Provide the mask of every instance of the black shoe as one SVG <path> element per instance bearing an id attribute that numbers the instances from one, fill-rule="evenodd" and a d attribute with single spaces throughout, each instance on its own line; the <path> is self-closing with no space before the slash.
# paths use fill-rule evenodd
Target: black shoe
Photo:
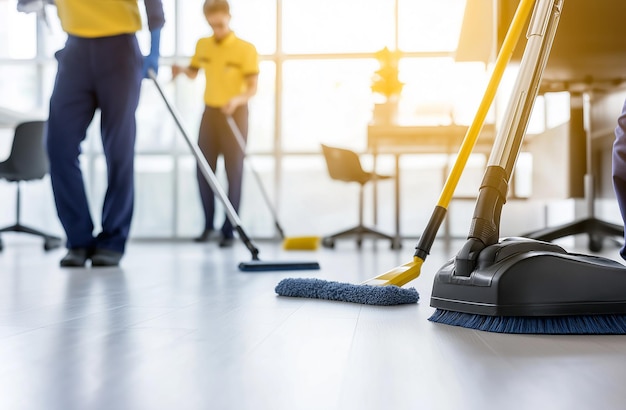
<path id="1" fill-rule="evenodd" d="M 109 267 L 118 266 L 120 261 L 123 256 L 123 253 L 110 250 L 106 249 L 96 249 L 92 255 L 91 254 L 92 267 Z"/>
<path id="2" fill-rule="evenodd" d="M 60 264 L 61 267 L 84 267 L 86 262 L 89 257 L 89 251 L 85 248 L 75 248 L 73 249 L 69 249 L 66 255 L 61 259 Z"/>
<path id="3" fill-rule="evenodd" d="M 212 230 L 208 229 L 205 229 L 199 237 L 194 238 L 194 241 L 200 243 L 204 243 L 209 241 Z"/>
<path id="4" fill-rule="evenodd" d="M 219 245 L 219 247 L 223 248 L 232 247 L 235 241 L 234 237 L 224 237 L 220 240 Z"/>

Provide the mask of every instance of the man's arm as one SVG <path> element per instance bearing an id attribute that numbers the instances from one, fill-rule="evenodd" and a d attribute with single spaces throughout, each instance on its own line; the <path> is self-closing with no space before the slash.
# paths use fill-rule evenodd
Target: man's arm
<path id="1" fill-rule="evenodd" d="M 161 29 L 164 25 L 165 21 L 164 13 L 162 4 L 162 0 L 144 0 L 144 3 L 147 17 L 148 27 L 150 31 L 157 29 Z"/>
<path id="2" fill-rule="evenodd" d="M 17 5 L 17 9 L 19 12 L 28 13 L 37 12 L 37 13 L 45 11 L 45 4 L 54 4 L 54 0 L 18 0 Z"/>
<path id="3" fill-rule="evenodd" d="M 161 0 L 144 0 L 148 23 L 148 27 L 151 34 L 151 43 L 149 55 L 144 58 L 143 73 L 144 78 L 148 78 L 147 74 L 149 69 L 154 70 L 156 74 L 158 71 L 158 62 L 160 55 L 160 33 L 165 21 L 163 8 Z"/>

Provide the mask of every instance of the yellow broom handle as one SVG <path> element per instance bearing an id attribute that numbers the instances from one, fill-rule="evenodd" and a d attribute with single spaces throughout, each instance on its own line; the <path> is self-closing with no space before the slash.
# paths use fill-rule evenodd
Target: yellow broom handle
<path id="1" fill-rule="evenodd" d="M 495 64 L 494 69 L 482 100 L 472 123 L 468 129 L 461 145 L 457 158 L 444 186 L 437 205 L 447 209 L 459 180 L 479 135 L 489 110 L 497 91 L 499 84 L 506 67 L 509 62 L 527 19 L 531 13 L 535 0 L 522 0 L 519 4 L 503 43 Z"/>

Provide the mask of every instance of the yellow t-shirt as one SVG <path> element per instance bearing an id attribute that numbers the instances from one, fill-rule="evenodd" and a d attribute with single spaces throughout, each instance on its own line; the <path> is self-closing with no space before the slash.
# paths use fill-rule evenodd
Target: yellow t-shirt
<path id="1" fill-rule="evenodd" d="M 231 99 L 245 91 L 247 76 L 259 74 L 259 63 L 258 54 L 254 45 L 236 37 L 232 31 L 228 36 L 218 43 L 213 36 L 199 39 L 197 43 L 195 53 L 190 62 L 190 67 L 204 70 L 206 79 L 206 86 L 204 95 L 205 105 L 213 107 L 222 107 Z"/>
<path id="2" fill-rule="evenodd" d="M 92 38 L 103 37 L 135 32 L 141 29 L 141 17 L 139 12 L 137 0 L 55 0 L 62 27 L 67 33 L 75 36 Z"/>

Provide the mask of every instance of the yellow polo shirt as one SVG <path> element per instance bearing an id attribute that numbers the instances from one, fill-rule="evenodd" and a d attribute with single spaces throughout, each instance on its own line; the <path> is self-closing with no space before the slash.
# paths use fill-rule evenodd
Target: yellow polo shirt
<path id="1" fill-rule="evenodd" d="M 199 39 L 197 43 L 195 53 L 190 62 L 190 67 L 204 70 L 206 79 L 206 86 L 204 95 L 205 105 L 213 107 L 222 107 L 231 99 L 245 91 L 247 76 L 259 74 L 259 61 L 258 54 L 254 45 L 236 37 L 232 31 L 228 36 L 218 43 L 213 36 Z"/>
<path id="2" fill-rule="evenodd" d="M 95 38 L 136 32 L 141 29 L 142 23 L 137 0 L 55 0 L 59 16 L 63 30 L 69 34 L 81 37 Z"/>

